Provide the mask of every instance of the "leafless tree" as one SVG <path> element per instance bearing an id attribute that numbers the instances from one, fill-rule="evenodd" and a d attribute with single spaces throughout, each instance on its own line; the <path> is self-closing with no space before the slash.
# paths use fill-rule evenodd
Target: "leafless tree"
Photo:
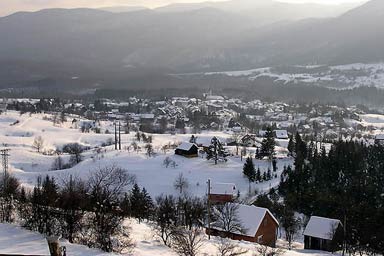
<path id="1" fill-rule="evenodd" d="M 203 232 L 197 228 L 193 228 L 190 230 L 186 230 L 182 228 L 180 228 L 173 234 L 172 241 L 172 248 L 176 251 L 178 255 L 185 256 L 194 256 L 198 255 L 199 252 L 204 243 L 204 237 L 201 233 Z"/>
<path id="2" fill-rule="evenodd" d="M 217 256 L 237 256 L 242 255 L 248 252 L 248 250 L 239 247 L 234 243 L 230 241 L 231 240 L 225 238 L 221 238 L 219 241 L 219 243 L 217 246 L 218 253 Z"/>
<path id="3" fill-rule="evenodd" d="M 63 169 L 64 163 L 63 158 L 62 160 L 61 156 L 57 156 L 57 159 L 56 157 L 52 165 L 52 169 L 55 170 L 59 170 Z"/>
<path id="4" fill-rule="evenodd" d="M 93 215 L 90 221 L 92 225 L 94 246 L 98 247 L 107 252 L 117 251 L 114 241 L 114 237 L 119 235 L 119 229 L 122 224 L 123 218 L 121 214 L 119 214 L 119 204 L 122 197 L 127 186 L 135 184 L 135 177 L 127 173 L 127 171 L 114 165 L 105 168 L 101 168 L 93 173 L 89 179 L 88 186 L 90 196 L 90 200 L 93 207 Z"/>
<path id="5" fill-rule="evenodd" d="M 42 137 L 40 136 L 36 137 L 35 138 L 32 146 L 36 149 L 39 154 L 42 149 L 44 145 L 44 141 Z"/>
<path id="6" fill-rule="evenodd" d="M 212 227 L 222 231 L 226 233 L 237 233 L 235 232 L 245 233 L 246 231 L 238 217 L 238 211 L 239 207 L 238 204 L 232 203 L 228 203 L 224 205 L 219 205 L 214 208 L 213 215 L 213 219 L 216 220 L 212 223 Z"/>
<path id="7" fill-rule="evenodd" d="M 148 143 L 145 145 L 146 153 L 148 156 L 149 157 L 151 157 L 153 155 L 154 151 L 153 147 L 151 143 Z"/>
<path id="8" fill-rule="evenodd" d="M 285 232 L 286 239 L 288 243 L 288 247 L 290 251 L 292 243 L 294 241 L 295 237 L 298 232 L 299 231 L 301 222 L 300 219 L 295 217 L 295 215 L 294 211 L 286 207 L 284 209 L 283 216 L 281 219 L 281 226 L 284 228 Z"/>
<path id="9" fill-rule="evenodd" d="M 166 157 L 163 162 L 163 164 L 167 169 L 173 160 L 169 157 Z"/>
<path id="10" fill-rule="evenodd" d="M 282 249 L 278 248 L 273 248 L 266 245 L 257 245 L 255 249 L 257 253 L 253 255 L 256 256 L 279 256 L 283 254 L 285 252 Z"/>
<path id="11" fill-rule="evenodd" d="M 175 179 L 174 183 L 174 187 L 177 191 L 178 189 L 181 195 L 187 188 L 188 188 L 189 184 L 188 180 L 184 177 L 183 173 L 179 173 L 178 177 Z"/>

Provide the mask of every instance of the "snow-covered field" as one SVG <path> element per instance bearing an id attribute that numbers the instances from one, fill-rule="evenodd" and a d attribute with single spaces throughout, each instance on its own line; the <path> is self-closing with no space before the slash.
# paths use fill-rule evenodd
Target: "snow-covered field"
<path id="1" fill-rule="evenodd" d="M 0 254 L 28 254 L 32 253 L 36 255 L 50 255 L 45 237 L 40 234 L 26 230 L 11 224 L 0 224 Z M 138 223 L 137 221 L 127 219 L 126 223 L 130 225 L 133 239 L 136 247 L 127 255 L 142 256 L 176 256 L 177 254 L 169 248 L 163 245 L 154 234 L 150 226 L 145 223 Z M 72 244 L 65 240 L 60 240 L 60 245 L 66 247 L 67 255 L 76 256 L 90 256 L 113 255 L 113 254 L 105 253 L 95 249 L 91 249 L 85 246 L 81 245 Z M 332 255 L 329 253 L 317 251 L 303 250 L 302 243 L 293 243 L 293 250 L 282 249 L 283 253 L 282 256 L 297 256 L 306 255 L 321 256 Z M 201 255 L 208 256 L 212 256 L 217 255 L 217 247 L 219 243 L 218 237 L 212 237 L 210 241 L 205 237 L 201 250 Z M 256 245 L 252 243 L 239 241 L 233 241 L 238 247 L 249 251 L 244 256 L 251 256 L 256 254 Z M 278 240 L 278 246 L 282 248 L 286 248 L 286 244 L 283 240 Z"/>
<path id="2" fill-rule="evenodd" d="M 106 147 L 102 154 L 97 154 L 93 148 L 99 146 L 106 141 L 114 138 L 114 134 L 81 133 L 80 129 L 73 129 L 70 120 L 62 125 L 58 126 L 47 120 L 43 120 L 44 114 L 24 115 L 20 116 L 17 112 L 10 111 L 0 116 L 0 142 L 3 148 L 10 148 L 10 172 L 15 176 L 26 186 L 30 187 L 34 185 L 39 175 L 48 175 L 56 177 L 58 181 L 70 175 L 85 179 L 94 171 L 105 166 L 115 165 L 124 168 L 131 174 L 135 175 L 140 186 L 144 186 L 153 197 L 163 194 L 175 194 L 179 193 L 173 188 L 173 183 L 177 176 L 182 172 L 189 182 L 188 193 L 198 196 L 204 196 L 206 192 L 206 182 L 209 178 L 214 182 L 235 183 L 241 194 L 245 195 L 248 191 L 248 181 L 243 177 L 242 170 L 243 163 L 239 157 L 234 156 L 229 158 L 227 162 L 216 165 L 202 157 L 190 159 L 174 155 L 173 149 L 165 153 L 160 148 L 168 143 L 175 144 L 189 140 L 191 134 L 173 135 L 153 135 L 153 144 L 156 154 L 153 158 L 146 155 L 143 142 L 138 144 L 143 147 L 141 152 L 134 152 L 130 150 L 115 151 L 113 146 Z M 84 153 L 84 161 L 69 169 L 52 171 L 52 164 L 57 156 L 44 155 L 37 152 L 32 146 L 34 139 L 40 135 L 44 140 L 44 149 L 54 149 L 68 143 L 76 142 L 92 148 Z M 279 175 L 284 166 L 292 164 L 292 159 L 283 158 L 278 160 L 278 177 L 270 181 L 257 184 L 253 184 L 253 189 L 260 191 L 267 190 L 279 183 Z M 199 139 L 210 140 L 214 135 L 224 140 L 232 135 L 224 133 L 207 132 L 198 135 Z M 130 145 L 135 139 L 135 133 L 122 135 L 122 149 Z M 267 170 L 271 165 L 268 161 L 255 160 L 255 166 L 260 168 L 262 172 Z M 172 158 L 177 164 L 176 168 L 170 167 L 166 168 L 162 163 L 166 157 Z M 101 124 L 103 129 L 113 130 L 110 123 L 106 122 Z M 277 147 L 281 154 L 285 154 L 284 147 Z M 281 146 L 286 146 L 287 141 L 279 141 Z M 63 155 L 64 162 L 70 157 Z"/>
<path id="3" fill-rule="evenodd" d="M 268 67 L 246 70 L 229 71 L 185 74 L 178 74 L 181 75 L 203 75 L 207 76 L 216 75 L 224 75 L 232 77 L 244 77 L 250 80 L 255 80 L 262 77 L 267 77 L 271 78 L 276 82 L 281 82 L 285 84 L 292 83 L 303 83 L 320 85 L 325 87 L 342 89 L 366 86 L 374 86 L 380 88 L 384 88 L 384 63 L 371 63 L 369 64 L 357 63 L 352 64 L 335 66 L 314 65 L 306 66 L 295 66 L 289 67 L 289 71 L 280 71 L 279 68 Z"/>
<path id="4" fill-rule="evenodd" d="M 114 146 L 104 147 L 102 153 L 96 153 L 95 147 L 100 147 L 102 143 L 114 138 L 113 134 L 82 133 L 78 128 L 73 127 L 70 117 L 66 123 L 56 126 L 50 121 L 46 120 L 49 115 L 45 114 L 21 115 L 13 110 L 0 115 L 0 148 L 10 148 L 10 172 L 19 179 L 24 186 L 30 188 L 34 185 L 39 175 L 50 175 L 56 177 L 58 181 L 70 175 L 85 179 L 94 171 L 104 166 L 114 165 L 124 168 L 131 174 L 135 175 L 140 186 L 144 186 L 153 197 L 163 194 L 178 194 L 173 185 L 175 178 L 182 172 L 189 182 L 188 194 L 199 196 L 206 196 L 206 182 L 209 178 L 214 182 L 235 183 L 242 196 L 247 195 L 249 186 L 247 179 L 242 174 L 243 163 L 239 157 L 235 156 L 229 157 L 227 162 L 216 165 L 202 157 L 189 159 L 179 156 L 175 156 L 173 150 L 162 152 L 161 147 L 170 143 L 175 144 L 189 140 L 191 134 L 169 135 L 153 135 L 153 144 L 156 154 L 152 157 L 148 157 L 145 153 L 143 142 L 138 143 L 143 149 L 139 152 L 123 150 L 119 151 L 114 150 Z M 42 235 L 8 224 L 0 224 L 0 253 L 30 253 L 48 255 L 47 243 Z M 79 164 L 69 169 L 51 171 L 52 164 L 57 156 L 38 153 L 32 146 L 34 139 L 39 136 L 44 139 L 44 150 L 51 150 L 59 148 L 65 144 L 76 142 L 92 148 L 84 153 L 84 160 Z M 150 226 L 146 223 L 138 223 L 134 220 L 125 220 L 130 225 L 133 239 L 136 245 L 134 251 L 129 255 L 146 256 L 176 255 L 172 250 L 162 244 L 155 236 Z M 252 184 L 252 190 L 265 191 L 278 185 L 280 174 L 284 166 L 292 165 L 292 159 L 284 157 L 286 153 L 287 140 L 278 140 L 277 154 L 278 158 L 278 166 L 277 177 L 267 182 Z M 67 247 L 67 255 L 108 255 L 98 250 L 90 249 L 84 246 L 71 244 L 66 241 L 60 243 Z M 328 255 L 328 253 L 302 250 L 302 238 L 298 238 L 299 243 L 294 244 L 294 250 L 283 252 L 286 256 L 315 255 Z M 216 255 L 218 241 L 216 237 L 209 241 L 205 241 L 202 251 L 202 255 Z M 221 132 L 205 132 L 197 135 L 199 140 L 208 141 L 215 135 L 223 141 L 233 135 Z M 122 149 L 130 145 L 135 139 L 135 133 L 122 135 Z M 255 244 L 244 242 L 234 242 L 250 251 L 245 255 L 255 255 Z M 260 168 L 262 172 L 267 170 L 270 166 L 269 161 L 255 160 L 255 166 Z M 166 157 L 172 158 L 177 164 L 176 168 L 170 167 L 166 168 L 162 163 Z M 112 123 L 103 121 L 99 127 L 103 130 L 113 130 Z M 278 240 L 279 247 L 286 248 L 284 240 Z M 68 162 L 69 156 L 62 155 L 63 160 Z M 231 147 L 230 151 L 235 152 L 235 148 Z M 255 151 L 249 148 L 249 154 Z"/>

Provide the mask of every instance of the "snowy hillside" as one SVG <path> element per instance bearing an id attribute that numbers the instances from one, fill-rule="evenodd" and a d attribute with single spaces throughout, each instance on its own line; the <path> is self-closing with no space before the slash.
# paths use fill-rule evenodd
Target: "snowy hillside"
<path id="1" fill-rule="evenodd" d="M 153 136 L 153 145 L 156 154 L 152 157 L 148 157 L 145 152 L 144 143 L 138 143 L 142 150 L 138 152 L 124 150 L 120 151 L 115 151 L 113 146 L 104 147 L 99 154 L 95 148 L 114 138 L 113 134 L 82 133 L 79 128 L 73 128 L 70 121 L 56 127 L 52 122 L 44 119 L 45 114 L 21 115 L 15 112 L 10 111 L 5 114 L 0 115 L 0 141 L 3 147 L 10 148 L 10 172 L 22 182 L 25 186 L 30 187 L 34 185 L 39 175 L 48 175 L 56 177 L 58 181 L 69 175 L 86 179 L 91 172 L 105 166 L 115 165 L 124 168 L 130 173 L 135 175 L 140 186 L 144 186 L 153 197 L 163 194 L 178 194 L 173 185 L 174 180 L 181 172 L 189 180 L 189 193 L 198 196 L 204 196 L 206 192 L 206 181 L 211 178 L 213 182 L 235 183 L 241 194 L 245 195 L 248 191 L 248 182 L 242 173 L 243 163 L 239 157 L 230 157 L 227 162 L 216 165 L 202 157 L 190 159 L 174 155 L 174 150 L 169 150 L 165 153 L 161 150 L 162 146 L 169 144 L 177 144 L 183 141 L 188 141 L 192 134 L 173 135 L 167 134 Z M 46 151 L 59 148 L 68 143 L 76 142 L 92 148 L 84 153 L 84 161 L 71 168 L 63 170 L 52 170 L 52 166 L 57 156 L 38 153 L 32 146 L 34 139 L 40 135 L 44 141 L 44 147 Z M 278 185 L 280 174 L 284 166 L 292 165 L 292 160 L 286 158 L 278 160 L 278 167 L 277 178 L 257 184 L 253 183 L 253 190 L 264 191 Z M 215 135 L 224 141 L 232 135 L 221 132 L 208 132 L 197 135 L 200 139 L 209 141 Z M 135 141 L 135 133 L 122 135 L 122 150 Z M 255 160 L 255 166 L 260 168 L 262 172 L 271 167 L 269 161 Z M 170 167 L 166 168 L 162 163 L 167 156 L 173 159 L 177 164 L 176 168 Z M 287 140 L 280 140 L 281 147 L 277 147 L 278 153 L 282 155 L 286 155 Z M 100 126 L 105 130 L 113 131 L 112 122 L 103 122 Z M 64 161 L 68 161 L 69 155 L 61 155 Z M 255 148 L 249 148 L 249 152 L 254 152 Z M 235 152 L 235 147 L 229 149 Z"/>
<path id="2" fill-rule="evenodd" d="M 25 254 L 33 252 L 40 255 L 50 255 L 45 237 L 40 234 L 25 230 L 19 227 L 9 224 L 0 224 L 0 254 Z M 160 243 L 154 236 L 152 229 L 148 224 L 144 223 L 139 224 L 138 222 L 131 220 L 126 220 L 127 224 L 131 225 L 133 239 L 134 237 L 135 247 L 132 253 L 122 255 L 149 256 L 176 256 L 177 254 L 167 247 Z M 89 248 L 81 245 L 71 244 L 64 240 L 60 240 L 60 245 L 66 247 L 67 251 L 67 255 L 80 256 L 96 256 L 117 255 L 102 252 L 98 250 Z M 290 251 L 283 249 L 283 256 L 303 256 L 305 255 L 320 256 L 332 255 L 330 253 L 317 251 L 303 250 L 301 243 L 294 243 L 294 249 Z M 212 256 L 216 255 L 219 243 L 219 239 L 214 237 L 209 241 L 206 236 L 201 251 L 206 256 Z M 244 256 L 253 256 L 256 252 L 256 245 L 252 243 L 246 242 L 233 241 L 238 247 L 249 251 Z M 285 244 L 282 240 L 278 240 L 279 246 L 284 248 Z"/>
<path id="3" fill-rule="evenodd" d="M 272 67 L 235 71 L 214 72 L 200 73 L 200 75 L 210 76 L 215 75 L 223 75 L 232 77 L 247 78 L 253 81 L 262 78 L 270 78 L 277 82 L 286 84 L 291 83 L 304 83 L 310 85 L 317 85 L 332 88 L 344 89 L 365 86 L 374 86 L 380 88 L 384 88 L 384 63 L 376 63 L 370 64 L 354 63 L 356 64 L 333 66 L 324 66 L 320 65 L 304 66 Z"/>

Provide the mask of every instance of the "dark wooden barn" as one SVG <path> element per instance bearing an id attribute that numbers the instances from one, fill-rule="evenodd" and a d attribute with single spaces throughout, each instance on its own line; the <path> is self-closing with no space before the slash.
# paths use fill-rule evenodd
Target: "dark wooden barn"
<path id="1" fill-rule="evenodd" d="M 319 250 L 333 252 L 341 249 L 342 244 L 343 230 L 340 220 L 334 219 L 325 218 L 316 216 L 312 216 L 309 221 L 304 231 L 304 249 Z"/>
<path id="2" fill-rule="evenodd" d="M 184 142 L 178 146 L 175 150 L 175 154 L 178 155 L 190 158 L 194 157 L 198 157 L 198 148 L 196 145 L 196 144 L 185 142 Z"/>

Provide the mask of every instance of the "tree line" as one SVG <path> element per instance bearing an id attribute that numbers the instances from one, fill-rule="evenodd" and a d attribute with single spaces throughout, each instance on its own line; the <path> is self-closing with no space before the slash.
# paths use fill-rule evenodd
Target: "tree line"
<path id="1" fill-rule="evenodd" d="M 284 199 L 285 204 L 290 206 L 291 208 L 308 216 L 314 215 L 339 219 L 344 225 L 346 250 L 350 252 L 384 253 L 384 235 L 383 231 L 384 221 L 384 147 L 380 145 L 368 145 L 352 141 L 339 141 L 333 144 L 328 152 L 324 147 L 319 148 L 316 142 L 305 143 L 298 133 L 290 144 L 290 151 L 294 159 L 294 168 L 285 168 L 282 174 L 278 192 Z"/>

